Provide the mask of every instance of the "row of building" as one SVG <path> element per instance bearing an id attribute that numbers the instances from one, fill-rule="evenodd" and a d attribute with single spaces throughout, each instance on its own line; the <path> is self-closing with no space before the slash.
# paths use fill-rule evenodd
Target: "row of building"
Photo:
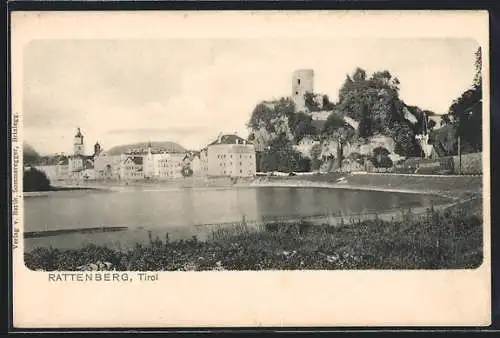
<path id="1" fill-rule="evenodd" d="M 199 151 L 188 151 L 176 143 L 168 142 L 162 142 L 135 144 L 128 147 L 115 147 L 107 151 L 103 150 L 98 142 L 94 146 L 94 152 L 90 155 L 85 155 L 84 136 L 79 128 L 73 138 L 73 153 L 68 156 L 63 155 L 51 157 L 48 162 L 35 165 L 38 169 L 44 171 L 51 181 L 58 180 L 136 180 L 173 179 L 187 176 L 238 177 L 250 177 L 255 175 L 257 170 L 257 164 L 256 153 L 264 151 L 266 143 L 257 138 L 250 142 L 234 134 L 221 135 L 214 141 Z M 305 94 L 314 92 L 314 71 L 305 69 L 294 71 L 292 81 L 293 99 L 298 111 L 307 111 L 305 103 Z M 297 147 L 303 154 L 308 154 L 314 141 L 306 137 Z M 329 113 L 325 111 L 311 112 L 314 123 L 324 123 Z M 320 101 L 321 97 L 315 97 Z"/>
<path id="2" fill-rule="evenodd" d="M 85 148 L 84 137 L 79 127 L 73 139 L 73 154 L 54 156 L 42 163 L 38 163 L 35 167 L 45 173 L 51 181 L 78 180 L 117 180 L 121 181 L 142 180 L 158 180 L 173 179 L 191 176 L 222 177 L 250 177 L 256 175 L 256 157 L 254 145 L 237 135 L 221 135 L 214 141 L 199 151 L 188 151 L 176 143 L 170 142 L 152 142 L 132 145 L 126 148 L 116 147 L 107 151 L 103 150 L 98 142 L 94 145 L 93 154 L 85 155 Z"/>

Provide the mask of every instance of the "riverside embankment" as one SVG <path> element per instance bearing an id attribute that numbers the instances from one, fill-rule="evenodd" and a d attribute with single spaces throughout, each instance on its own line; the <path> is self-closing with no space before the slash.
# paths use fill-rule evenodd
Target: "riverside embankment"
<path id="1" fill-rule="evenodd" d="M 252 187 L 259 186 L 288 186 L 334 188 L 396 192 L 430 194 L 445 194 L 449 196 L 459 196 L 465 193 L 482 193 L 483 176 L 433 175 L 366 173 L 328 173 L 326 174 L 311 174 L 292 176 L 269 176 L 246 178 L 236 178 L 220 177 L 216 178 L 196 177 L 183 178 L 168 180 L 158 180 L 121 182 L 117 181 L 56 182 L 52 185 L 59 189 L 108 189 L 147 188 L 155 187 L 162 188 L 168 187 L 177 188 L 223 188 L 236 186 L 241 187 L 248 186 Z"/>
<path id="2" fill-rule="evenodd" d="M 427 175 L 401 174 L 363 173 L 329 173 L 327 174 L 299 175 L 295 176 L 277 176 L 261 177 L 237 183 L 237 185 L 262 186 L 301 186 L 363 190 L 426 194 L 434 194 L 444 196 L 449 198 L 458 199 L 472 195 L 478 196 L 482 194 L 483 176 Z"/>

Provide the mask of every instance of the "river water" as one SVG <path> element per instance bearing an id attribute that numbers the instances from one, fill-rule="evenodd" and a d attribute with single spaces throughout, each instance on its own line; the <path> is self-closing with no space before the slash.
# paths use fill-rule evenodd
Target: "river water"
<path id="1" fill-rule="evenodd" d="M 283 187 L 201 188 L 152 188 L 143 187 L 118 190 L 85 190 L 52 192 L 41 196 L 24 197 L 24 232 L 32 232 L 101 227 L 129 227 L 128 238 L 132 232 L 144 237 L 144 230 L 151 230 L 156 233 L 168 232 L 182 236 L 198 235 L 203 232 L 204 225 L 209 225 L 238 222 L 244 219 L 248 221 L 262 221 L 285 217 L 287 218 L 329 215 L 369 213 L 397 209 L 441 204 L 445 199 L 435 196 L 401 193 L 340 189 Z M 51 245 L 74 242 L 74 236 L 62 235 L 44 238 L 29 238 L 26 245 L 31 246 L 50 242 Z M 109 233 L 100 237 L 112 240 L 124 235 L 119 233 Z M 86 235 L 87 241 L 94 241 Z"/>

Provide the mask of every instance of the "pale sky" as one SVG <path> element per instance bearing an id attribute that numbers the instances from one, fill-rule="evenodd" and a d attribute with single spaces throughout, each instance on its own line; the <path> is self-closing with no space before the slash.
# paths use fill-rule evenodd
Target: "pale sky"
<path id="1" fill-rule="evenodd" d="M 346 76 L 359 66 L 370 74 L 379 70 L 387 70 L 401 81 L 400 97 L 408 104 L 431 110 L 439 114 L 446 113 L 451 102 L 472 84 L 474 69 L 474 52 L 478 46 L 475 41 L 464 39 L 393 39 L 305 40 L 240 39 L 236 40 L 41 40 L 30 43 L 24 52 L 24 95 L 23 99 L 24 139 L 41 154 L 70 153 L 72 149 L 72 138 L 78 126 L 85 135 L 86 152 L 90 154 L 97 139 L 105 149 L 121 144 L 144 141 L 174 141 L 189 149 L 200 149 L 217 137 L 219 133 L 236 133 L 245 138 L 248 134 L 246 124 L 255 105 L 260 101 L 291 95 L 291 73 L 297 68 L 310 68 L 315 70 L 315 92 L 329 95 L 332 101 L 337 101 L 338 91 Z"/>

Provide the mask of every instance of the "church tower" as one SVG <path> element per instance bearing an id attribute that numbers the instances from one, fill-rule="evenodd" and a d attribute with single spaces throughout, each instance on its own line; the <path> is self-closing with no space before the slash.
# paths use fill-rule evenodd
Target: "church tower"
<path id="1" fill-rule="evenodd" d="M 94 146 L 94 155 L 98 155 L 101 151 L 101 147 L 99 143 L 100 142 L 96 142 Z"/>
<path id="2" fill-rule="evenodd" d="M 305 100 L 305 94 L 314 92 L 314 69 L 300 69 L 294 71 L 292 75 L 292 98 L 295 104 L 297 113 L 306 109 Z"/>
<path id="3" fill-rule="evenodd" d="M 77 128 L 77 132 L 75 136 L 74 135 L 73 147 L 73 151 L 74 155 L 84 155 L 84 137 L 82 133 L 81 132 L 80 128 Z"/>

